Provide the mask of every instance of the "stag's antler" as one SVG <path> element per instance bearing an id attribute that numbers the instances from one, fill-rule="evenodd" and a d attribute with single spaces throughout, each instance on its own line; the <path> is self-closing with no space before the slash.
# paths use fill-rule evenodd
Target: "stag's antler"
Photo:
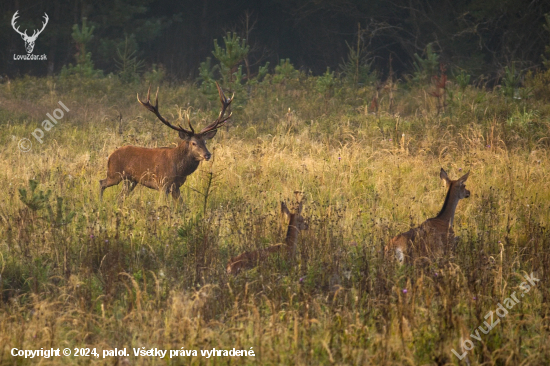
<path id="1" fill-rule="evenodd" d="M 138 102 L 156 115 L 159 120 L 169 127 L 177 131 L 186 133 L 191 136 L 196 134 L 192 126 L 188 115 L 187 120 L 190 130 L 184 129 L 181 125 L 175 126 L 173 125 L 161 116 L 158 110 L 158 87 L 155 99 L 155 105 L 150 104 L 150 87 L 149 87 L 146 101 L 142 101 L 139 97 L 139 93 L 137 96 Z M 212 123 L 200 131 L 199 135 L 215 130 L 222 126 L 232 115 L 231 111 L 228 116 L 224 117 L 227 109 L 230 105 L 234 97 L 234 93 L 231 98 L 227 98 L 220 86 L 216 83 L 222 105 L 222 109 L 217 119 Z"/>
<path id="2" fill-rule="evenodd" d="M 213 130 L 215 130 L 223 126 L 226 121 L 231 118 L 233 112 L 230 112 L 228 116 L 224 118 L 225 113 L 227 109 L 230 105 L 234 97 L 234 92 L 231 98 L 227 98 L 218 83 L 216 82 L 217 87 L 222 105 L 222 109 L 217 119 L 212 123 L 204 128 L 199 134 L 203 134 Z"/>
<path id="3" fill-rule="evenodd" d="M 177 126 L 173 125 L 161 116 L 158 110 L 158 93 L 159 89 L 157 87 L 157 91 L 155 99 L 155 105 L 150 105 L 150 92 L 151 86 L 149 86 L 147 97 L 145 102 L 140 99 L 137 93 L 137 101 L 147 109 L 155 114 L 160 121 L 169 127 L 177 131 L 185 133 L 189 135 L 194 135 L 194 130 L 190 123 L 190 121 L 188 120 L 191 131 L 184 129 L 181 125 Z"/>

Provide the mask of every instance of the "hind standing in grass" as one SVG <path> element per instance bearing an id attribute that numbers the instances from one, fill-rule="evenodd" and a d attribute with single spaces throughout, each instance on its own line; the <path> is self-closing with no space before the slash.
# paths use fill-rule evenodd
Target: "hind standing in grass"
<path id="1" fill-rule="evenodd" d="M 448 188 L 447 194 L 442 209 L 436 217 L 428 219 L 419 226 L 399 235 L 395 236 L 385 248 L 388 254 L 394 253 L 400 265 L 405 261 L 405 255 L 409 250 L 414 249 L 427 256 L 438 256 L 445 250 L 456 243 L 457 239 L 454 235 L 453 227 L 454 216 L 459 200 L 470 197 L 470 191 L 465 188 L 465 183 L 468 177 L 469 172 L 457 180 L 451 180 L 445 171 L 441 167 L 440 177 L 446 184 Z"/>

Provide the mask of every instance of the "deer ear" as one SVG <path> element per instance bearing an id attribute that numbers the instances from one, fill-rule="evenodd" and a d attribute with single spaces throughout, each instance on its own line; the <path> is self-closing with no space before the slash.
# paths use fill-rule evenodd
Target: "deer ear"
<path id="1" fill-rule="evenodd" d="M 180 139 L 184 140 L 189 141 L 189 139 L 193 136 L 191 135 L 185 131 L 179 131 L 179 135 Z"/>
<path id="2" fill-rule="evenodd" d="M 450 187 L 451 181 L 447 174 L 442 167 L 440 173 L 440 179 L 444 181 L 445 181 L 446 185 Z"/>
<path id="3" fill-rule="evenodd" d="M 297 211 L 295 211 L 299 214 L 301 214 L 303 206 L 303 201 L 300 201 L 298 205 Z"/>
<path id="4" fill-rule="evenodd" d="M 212 139 L 216 134 L 217 133 L 217 129 L 210 131 L 202 135 L 203 139 L 206 140 Z"/>
<path id="5" fill-rule="evenodd" d="M 463 183 L 467 180 L 470 172 L 468 172 L 460 178 L 457 180 Z"/>
<path id="6" fill-rule="evenodd" d="M 290 219 L 290 216 L 291 214 L 288 208 L 284 202 L 282 200 L 281 205 L 281 215 L 285 217 L 287 218 L 285 219 Z"/>

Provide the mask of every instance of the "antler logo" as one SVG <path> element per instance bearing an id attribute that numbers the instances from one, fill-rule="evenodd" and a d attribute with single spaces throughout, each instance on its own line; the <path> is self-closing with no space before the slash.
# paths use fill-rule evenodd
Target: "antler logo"
<path id="1" fill-rule="evenodd" d="M 35 42 L 37 38 L 45 28 L 48 23 L 49 18 L 46 13 L 43 17 L 46 20 L 43 23 L 42 29 L 38 31 L 39 30 L 34 30 L 32 36 L 27 36 L 27 29 L 23 32 L 19 31 L 19 25 L 16 29 L 16 20 L 19 16 L 17 10 L 12 18 L 11 24 L 13 28 L 16 32 L 20 34 L 25 43 L 25 47 L 28 54 L 32 53 L 35 45 Z"/>

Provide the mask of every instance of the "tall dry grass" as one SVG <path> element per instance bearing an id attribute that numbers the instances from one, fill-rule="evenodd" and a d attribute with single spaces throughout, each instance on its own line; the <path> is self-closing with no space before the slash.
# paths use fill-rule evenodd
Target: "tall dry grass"
<path id="1" fill-rule="evenodd" d="M 105 177 L 107 156 L 118 147 L 128 144 L 143 146 L 170 146 L 178 138 L 137 104 L 134 94 L 147 86 L 125 86 L 113 80 L 65 80 L 24 78 L 0 85 L 0 177 L 4 188 L 0 194 L 0 343 L 1 364 L 33 364 L 38 361 L 10 356 L 10 349 L 81 348 L 114 349 L 138 347 L 169 349 L 254 349 L 255 358 L 183 357 L 162 360 L 148 357 L 106 358 L 61 357 L 41 360 L 45 364 L 296 364 L 383 365 L 460 364 L 450 351 L 485 321 L 484 316 L 518 288 L 523 274 L 533 272 L 542 282 L 467 354 L 469 364 L 538 365 L 549 363 L 550 196 L 548 135 L 550 110 L 541 99 L 517 102 L 490 91 L 470 88 L 453 96 L 445 114 L 438 114 L 436 103 L 421 87 L 395 93 L 395 114 L 388 113 L 388 96 L 380 98 L 380 113 L 372 113 L 368 107 L 373 90 L 342 88 L 329 99 L 315 93 L 310 79 L 298 79 L 283 85 L 259 85 L 247 95 L 237 95 L 233 122 L 209 143 L 215 159 L 200 166 L 182 188 L 183 203 L 177 204 L 160 193 L 140 186 L 128 197 L 120 197 L 122 186 L 106 189 L 103 202 L 99 200 L 99 180 Z M 454 230 L 460 237 L 457 252 L 427 267 L 396 266 L 383 259 L 383 247 L 392 236 L 436 215 L 443 203 L 446 192 L 438 177 L 442 166 L 453 179 L 471 170 L 467 185 L 473 195 L 459 203 Z M 292 265 L 279 258 L 233 278 L 224 272 L 230 256 L 283 241 L 285 231 L 276 211 L 281 200 L 292 201 L 297 189 L 306 195 L 304 211 L 311 228 L 300 236 L 298 262 Z M 160 112 L 174 121 L 191 105 L 195 125 L 214 119 L 219 106 L 192 86 L 163 85 L 160 92 Z M 55 107 L 59 99 L 72 110 L 37 144 L 30 134 Z M 53 191 L 43 208 L 34 211 L 22 202 L 18 188 L 29 190 L 29 178 L 40 182 L 37 191 Z M 24 154 L 16 145 L 21 137 L 30 137 L 34 149 Z"/>

